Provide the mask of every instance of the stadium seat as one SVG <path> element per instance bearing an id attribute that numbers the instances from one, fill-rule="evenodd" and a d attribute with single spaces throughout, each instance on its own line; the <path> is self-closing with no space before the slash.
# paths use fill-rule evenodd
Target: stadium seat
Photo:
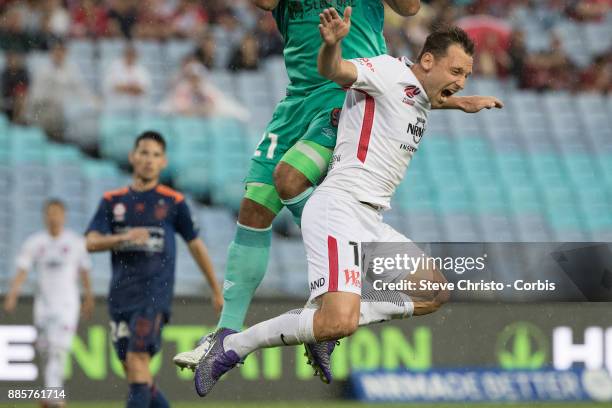
<path id="1" fill-rule="evenodd" d="M 525 183 L 514 184 L 507 187 L 509 203 L 514 214 L 519 217 L 524 214 L 541 214 L 544 208 L 542 201 L 542 191 L 535 186 Z"/>
<path id="2" fill-rule="evenodd" d="M 270 106 L 272 102 L 269 92 L 269 84 L 264 73 L 260 71 L 254 72 L 243 72 L 233 75 L 237 85 L 238 93 L 241 97 L 241 101 L 247 105 L 247 107 L 262 105 Z"/>
<path id="3" fill-rule="evenodd" d="M 163 50 L 165 60 L 169 66 L 178 67 L 186 56 L 190 54 L 194 51 L 195 47 L 195 43 L 190 40 L 169 40 Z"/>
<path id="4" fill-rule="evenodd" d="M 473 211 L 474 200 L 471 192 L 467 186 L 459 184 L 450 184 L 448 185 L 439 187 L 436 192 L 437 198 L 436 206 L 439 212 L 443 214 L 459 212 L 464 212 L 469 213 Z"/>
<path id="5" fill-rule="evenodd" d="M 571 154 L 567 154 L 564 158 L 564 163 L 566 168 L 566 172 L 576 188 L 600 185 L 601 181 L 596 161 L 593 155 L 589 154 L 582 154 L 578 152 Z"/>
<path id="6" fill-rule="evenodd" d="M 441 217 L 433 210 L 427 209 L 421 210 L 411 210 L 404 213 L 405 223 L 404 221 L 405 229 L 399 231 L 404 233 L 408 238 L 416 242 L 438 242 L 446 240 L 442 229 Z"/>
<path id="7" fill-rule="evenodd" d="M 587 23 L 582 25 L 583 29 L 582 31 L 584 36 L 584 43 L 588 49 L 589 53 L 594 56 L 604 53 L 612 46 L 612 28 L 607 24 L 597 22 L 599 23 Z"/>
<path id="8" fill-rule="evenodd" d="M 500 214 L 506 214 L 509 208 L 507 198 L 504 193 L 503 187 L 498 184 L 491 183 L 487 185 L 479 184 L 473 184 L 471 193 L 474 198 L 474 207 L 478 214 L 485 214 L 489 213 Z"/>
<path id="9" fill-rule="evenodd" d="M 458 110 L 449 110 L 444 113 L 448 115 L 448 121 L 452 136 L 459 137 L 474 136 L 482 133 L 479 123 L 478 119 L 473 115 L 467 115 L 463 112 Z"/>
<path id="10" fill-rule="evenodd" d="M 485 242 L 514 242 L 518 240 L 513 221 L 511 217 L 503 214 L 492 214 L 484 212 L 478 218 L 478 222 L 480 229 L 480 239 Z"/>
<path id="11" fill-rule="evenodd" d="M 104 39 L 99 41 L 98 42 L 98 47 L 100 58 L 100 62 L 103 67 L 111 63 L 115 60 L 119 58 L 123 52 L 126 46 L 126 42 L 118 39 Z"/>
<path id="12" fill-rule="evenodd" d="M 102 155 L 112 159 L 119 163 L 126 164 L 128 159 L 127 155 L 133 146 L 133 142 L 136 136 L 137 123 L 134 117 L 107 113 L 102 115 L 100 119 L 100 146 Z"/>
<path id="13" fill-rule="evenodd" d="M 481 241 L 482 238 L 480 233 L 477 228 L 474 218 L 471 214 L 457 213 L 445 214 L 442 218 L 442 223 L 444 234 L 443 240 L 449 242 L 476 242 Z"/>
<path id="14" fill-rule="evenodd" d="M 540 154 L 535 154 L 530 156 L 529 159 L 532 171 L 535 179 L 543 189 L 553 186 L 562 186 L 567 184 L 567 176 L 564 170 L 563 161 L 559 155 L 552 153 L 544 153 Z"/>
<path id="15" fill-rule="evenodd" d="M 553 238 L 548 221 L 540 214 L 522 214 L 514 216 L 513 221 L 517 231 L 517 235 L 519 242 L 550 242 Z"/>

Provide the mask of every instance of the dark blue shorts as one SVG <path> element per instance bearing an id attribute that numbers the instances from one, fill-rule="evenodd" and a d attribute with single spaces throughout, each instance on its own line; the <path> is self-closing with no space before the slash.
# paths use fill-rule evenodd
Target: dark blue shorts
<path id="1" fill-rule="evenodd" d="M 111 329 L 111 338 L 118 357 L 121 361 L 125 361 L 128 351 L 133 352 L 147 352 L 152 356 L 156 354 L 161 348 L 161 334 L 163 326 L 168 322 L 168 313 L 150 308 L 128 312 L 112 314 L 110 323 Z"/>

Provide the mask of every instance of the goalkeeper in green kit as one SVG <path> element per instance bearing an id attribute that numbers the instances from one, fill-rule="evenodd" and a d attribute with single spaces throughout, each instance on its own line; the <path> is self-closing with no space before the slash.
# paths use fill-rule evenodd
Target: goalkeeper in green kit
<path id="1" fill-rule="evenodd" d="M 271 224 L 284 205 L 290 210 L 299 226 L 302 210 L 309 197 L 326 172 L 335 144 L 340 111 L 345 99 L 345 91 L 336 84 L 320 76 L 317 70 L 317 57 L 321 41 L 318 29 L 320 15 L 326 8 L 334 7 L 342 17 L 346 7 L 351 7 L 351 31 L 343 41 L 342 56 L 346 59 L 378 56 L 387 52 L 383 35 L 384 7 L 382 0 L 252 0 L 258 7 L 272 12 L 285 42 L 284 53 L 285 66 L 290 80 L 286 96 L 277 106 L 262 138 L 254 153 L 246 180 L 245 194 L 241 204 L 235 237 L 228 250 L 224 287 L 224 307 L 216 329 L 227 328 L 238 331 L 242 330 L 246 313 L 254 293 L 266 273 L 271 242 Z M 476 96 L 456 97 L 448 97 L 446 104 L 434 108 L 460 109 L 470 113 L 495 106 L 496 98 Z M 330 383 L 329 364 L 330 345 L 324 344 L 305 345 L 309 360 L 323 381 Z M 194 369 L 206 351 L 214 332 L 202 338 L 195 350 L 178 354 L 173 360 L 179 366 Z M 384 0 L 394 11 L 403 16 L 415 15 L 420 7 L 420 0 Z"/>

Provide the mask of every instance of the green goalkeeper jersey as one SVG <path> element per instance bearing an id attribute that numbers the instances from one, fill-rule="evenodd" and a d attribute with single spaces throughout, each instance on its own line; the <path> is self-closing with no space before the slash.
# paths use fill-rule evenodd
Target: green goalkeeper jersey
<path id="1" fill-rule="evenodd" d="M 342 17 L 344 9 L 348 6 L 352 6 L 351 27 L 349 34 L 342 42 L 342 56 L 346 59 L 362 57 L 371 57 L 386 53 L 386 47 L 383 35 L 384 11 L 382 0 L 280 0 L 273 12 L 276 22 L 285 42 L 284 53 L 285 64 L 290 83 L 287 89 L 287 95 L 304 95 L 322 86 L 333 87 L 339 87 L 318 74 L 317 67 L 317 56 L 321 43 L 321 39 L 318 28 L 319 22 L 319 14 L 328 7 L 334 7 Z"/>

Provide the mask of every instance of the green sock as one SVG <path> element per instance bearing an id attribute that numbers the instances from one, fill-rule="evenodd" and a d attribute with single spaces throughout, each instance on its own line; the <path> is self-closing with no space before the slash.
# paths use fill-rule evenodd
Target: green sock
<path id="1" fill-rule="evenodd" d="M 294 220 L 299 227 L 301 227 L 301 218 L 304 206 L 314 191 L 314 187 L 310 187 L 297 196 L 291 199 L 287 200 L 280 200 L 289 210 L 292 213 Z"/>
<path id="2" fill-rule="evenodd" d="M 246 314 L 255 291 L 266 273 L 271 242 L 272 228 L 262 229 L 251 228 L 238 224 L 235 237 L 228 249 L 226 272 L 223 287 L 224 305 L 217 328 L 228 328 L 238 331 L 242 330 Z"/>

